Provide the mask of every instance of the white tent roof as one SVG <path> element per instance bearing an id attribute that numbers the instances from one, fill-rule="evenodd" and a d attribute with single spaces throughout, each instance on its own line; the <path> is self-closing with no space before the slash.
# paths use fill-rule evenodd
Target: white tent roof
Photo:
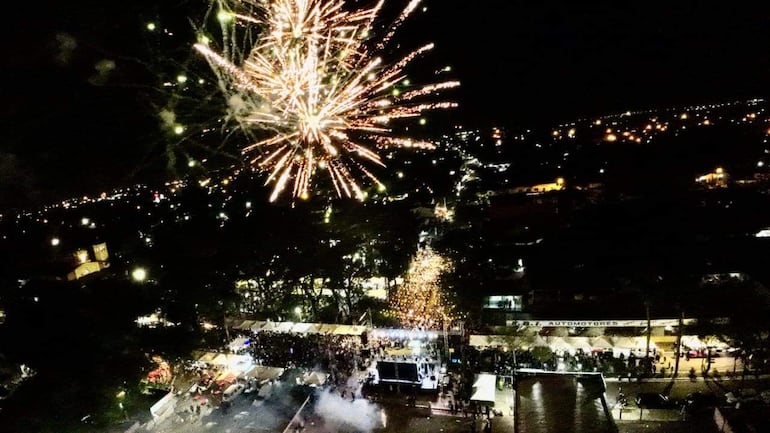
<path id="1" fill-rule="evenodd" d="M 588 337 L 568 337 L 564 340 L 569 344 L 575 349 L 580 349 L 586 352 L 590 352 L 593 348 Z"/>
<path id="2" fill-rule="evenodd" d="M 547 341 L 542 336 L 538 335 L 537 334 L 531 344 L 532 347 L 548 347 L 549 345 Z"/>
<path id="3" fill-rule="evenodd" d="M 354 335 L 353 332 L 354 331 L 352 326 L 350 325 L 338 325 L 335 330 L 334 328 L 333 334 L 338 335 Z"/>
<path id="4" fill-rule="evenodd" d="M 310 323 L 309 326 L 304 332 L 310 334 L 316 334 L 321 333 L 322 324 L 316 323 Z"/>
<path id="5" fill-rule="evenodd" d="M 646 344 L 647 338 L 645 337 L 635 337 L 634 340 L 635 344 L 634 348 L 639 349 L 646 349 Z M 650 341 L 650 350 L 654 349 L 652 348 L 657 348 L 656 344 L 651 340 Z"/>
<path id="6" fill-rule="evenodd" d="M 200 357 L 198 359 L 199 362 L 207 363 L 211 363 L 216 357 L 217 353 L 212 352 L 209 352 L 205 353 Z"/>
<path id="7" fill-rule="evenodd" d="M 692 349 L 700 349 L 705 348 L 706 345 L 696 336 L 692 335 L 683 335 L 681 341 L 682 345 Z"/>
<path id="8" fill-rule="evenodd" d="M 250 328 L 252 332 L 258 332 L 263 329 L 263 328 L 266 323 L 265 321 L 255 321 L 251 324 Z"/>
<path id="9" fill-rule="evenodd" d="M 469 345 L 473 347 L 485 347 L 490 345 L 489 342 L 489 336 L 485 335 L 470 335 L 469 340 Z"/>
<path id="10" fill-rule="evenodd" d="M 708 347 L 718 348 L 722 349 L 726 349 L 731 346 L 716 336 L 710 335 L 703 338 L 702 341 Z"/>
<path id="11" fill-rule="evenodd" d="M 250 355 L 242 355 L 218 353 L 207 363 L 214 365 L 225 367 L 237 374 L 241 374 L 251 368 L 253 361 Z"/>
<path id="12" fill-rule="evenodd" d="M 228 347 L 231 351 L 236 352 L 243 349 L 246 343 L 246 342 L 250 340 L 246 337 L 238 337 L 229 343 Z"/>
<path id="13" fill-rule="evenodd" d="M 292 328 L 294 327 L 294 323 L 292 322 L 281 322 L 277 324 L 275 331 L 277 332 L 286 333 L 291 332 Z"/>
<path id="14" fill-rule="evenodd" d="M 225 354 L 219 353 L 211 362 L 212 364 L 219 365 L 227 365 L 228 361 L 228 356 Z"/>
<path id="15" fill-rule="evenodd" d="M 475 382 L 473 386 L 474 393 L 471 397 L 471 401 L 476 401 L 482 403 L 488 403 L 494 405 L 495 399 L 496 376 L 491 374 L 482 374 L 478 374 Z"/>
<path id="16" fill-rule="evenodd" d="M 469 344 L 474 347 L 491 347 L 506 346 L 507 344 L 504 338 L 500 336 L 496 335 L 471 335 L 470 338 Z"/>
<path id="17" fill-rule="evenodd" d="M 613 340 L 613 348 L 632 349 L 636 347 L 636 342 L 632 338 L 626 337 L 614 337 Z"/>
<path id="18" fill-rule="evenodd" d="M 237 327 L 233 326 L 233 329 L 238 329 L 242 331 L 247 331 L 251 329 L 251 324 L 252 326 L 254 324 L 254 320 L 245 320 Z"/>
<path id="19" fill-rule="evenodd" d="M 169 392 L 157 402 L 151 406 L 150 411 L 154 418 L 160 418 L 172 412 L 176 405 L 177 399 L 173 392 Z"/>
<path id="20" fill-rule="evenodd" d="M 603 337 L 597 337 L 590 340 L 590 344 L 592 348 L 605 349 L 609 349 L 613 348 L 613 345 L 607 338 Z"/>
<path id="21" fill-rule="evenodd" d="M 285 368 L 262 366 L 253 366 L 245 375 L 248 377 L 255 378 L 259 380 L 271 380 L 275 379 L 279 377 L 285 372 Z"/>
<path id="22" fill-rule="evenodd" d="M 320 372 L 314 372 L 309 373 L 302 378 L 302 383 L 306 385 L 316 386 L 320 386 L 324 384 L 328 378 L 328 374 Z"/>
<path id="23" fill-rule="evenodd" d="M 269 321 L 267 323 L 266 321 L 260 330 L 263 331 L 275 331 L 278 325 L 278 323 Z"/>
<path id="24" fill-rule="evenodd" d="M 321 324 L 321 326 L 319 330 L 320 333 L 327 334 L 332 334 L 337 329 L 338 325 L 330 324 Z"/>
<path id="25" fill-rule="evenodd" d="M 295 323 L 291 330 L 292 333 L 298 333 L 302 334 L 307 333 L 307 330 L 313 325 L 310 323 Z"/>
<path id="26" fill-rule="evenodd" d="M 560 337 L 549 337 L 547 340 L 550 347 L 555 350 L 574 350 L 573 346 L 570 345 L 564 338 Z"/>

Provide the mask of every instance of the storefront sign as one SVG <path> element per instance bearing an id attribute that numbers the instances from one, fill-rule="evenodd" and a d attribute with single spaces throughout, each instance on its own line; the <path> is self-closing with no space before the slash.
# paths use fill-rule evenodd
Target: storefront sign
<path id="1" fill-rule="evenodd" d="M 532 320 L 508 321 L 508 326 L 512 326 L 516 325 L 520 326 L 537 327 L 646 327 L 648 322 L 644 319 L 640 320 Z M 655 327 L 678 326 L 680 319 L 654 319 L 650 321 L 651 326 Z M 694 324 L 696 319 L 684 319 L 683 322 L 686 325 Z"/>

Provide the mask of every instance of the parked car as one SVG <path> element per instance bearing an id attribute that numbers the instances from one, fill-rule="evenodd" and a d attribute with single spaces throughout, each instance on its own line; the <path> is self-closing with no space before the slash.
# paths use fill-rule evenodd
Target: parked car
<path id="1" fill-rule="evenodd" d="M 766 404 L 770 404 L 770 390 L 765 390 L 760 393 L 760 396 L 764 403 Z"/>
<path id="2" fill-rule="evenodd" d="M 637 406 L 650 409 L 666 409 L 675 408 L 678 404 L 674 401 L 669 399 L 669 397 L 660 393 L 647 392 L 638 394 L 635 399 Z"/>
<path id="3" fill-rule="evenodd" d="M 687 408 L 692 410 L 699 409 L 708 408 L 712 408 L 720 405 L 722 402 L 719 397 L 713 394 L 707 393 L 703 393 L 698 391 L 698 392 L 691 393 L 686 396 L 684 402 Z"/>
<path id="4" fill-rule="evenodd" d="M 244 391 L 245 385 L 241 383 L 236 383 L 231 385 L 223 392 L 222 397 L 222 402 L 229 402 L 233 400 Z"/>

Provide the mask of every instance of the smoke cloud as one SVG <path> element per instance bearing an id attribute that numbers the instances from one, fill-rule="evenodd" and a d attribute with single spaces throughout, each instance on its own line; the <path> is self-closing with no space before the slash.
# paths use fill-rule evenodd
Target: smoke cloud
<path id="1" fill-rule="evenodd" d="M 377 428 L 382 428 L 382 418 L 381 411 L 377 406 L 370 403 L 366 399 L 358 398 L 354 401 L 346 398 L 342 398 L 339 394 L 327 391 L 323 391 L 315 404 L 315 413 L 324 420 L 328 427 L 333 427 L 335 431 L 351 431 L 370 432 Z"/>

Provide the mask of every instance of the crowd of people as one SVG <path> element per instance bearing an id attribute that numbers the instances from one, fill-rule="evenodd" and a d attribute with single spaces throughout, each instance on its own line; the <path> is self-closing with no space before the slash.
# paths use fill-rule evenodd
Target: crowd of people
<path id="1" fill-rule="evenodd" d="M 274 367 L 314 369 L 331 372 L 334 368 L 352 368 L 360 360 L 361 338 L 357 336 L 314 334 L 298 334 L 263 331 L 249 336 L 248 351 L 252 356 L 257 364 Z"/>

